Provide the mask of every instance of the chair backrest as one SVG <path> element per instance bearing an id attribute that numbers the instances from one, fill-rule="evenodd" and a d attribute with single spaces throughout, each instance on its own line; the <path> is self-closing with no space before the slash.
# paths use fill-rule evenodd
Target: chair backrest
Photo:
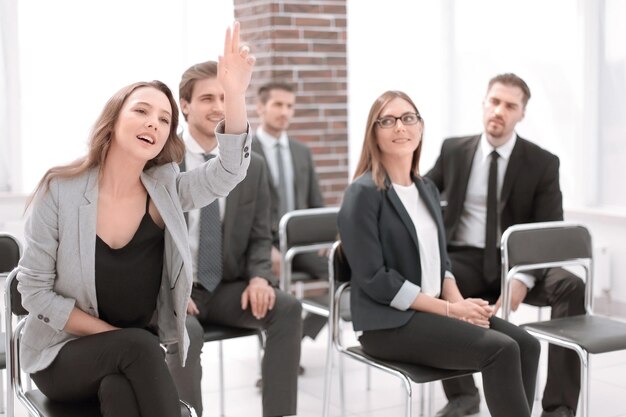
<path id="1" fill-rule="evenodd" d="M 10 234 L 2 232 L 0 232 L 0 273 L 8 273 L 14 269 L 18 264 L 21 254 L 21 246 L 17 238 Z"/>
<path id="2" fill-rule="evenodd" d="M 342 243 L 338 240 L 333 245 L 329 257 L 329 265 L 330 279 L 335 287 L 342 283 L 351 281 L 351 269 L 344 252 Z"/>
<path id="3" fill-rule="evenodd" d="M 509 296 L 508 291 L 508 281 L 514 273 L 538 269 L 568 266 L 582 266 L 586 273 L 586 305 L 591 312 L 592 290 L 592 238 L 587 228 L 583 225 L 561 221 L 547 222 L 520 224 L 509 227 L 503 234 L 501 240 L 502 262 L 502 280 L 504 315 L 508 319 Z"/>
<path id="4" fill-rule="evenodd" d="M 337 238 L 338 232 L 337 225 L 338 207 L 329 207 L 325 208 L 319 208 L 296 210 L 286 213 L 281 219 L 279 225 L 279 236 L 280 250 L 282 259 L 281 266 L 280 287 L 285 291 L 289 291 L 291 283 L 291 262 L 296 255 L 302 253 L 317 252 L 323 249 L 329 249 Z"/>

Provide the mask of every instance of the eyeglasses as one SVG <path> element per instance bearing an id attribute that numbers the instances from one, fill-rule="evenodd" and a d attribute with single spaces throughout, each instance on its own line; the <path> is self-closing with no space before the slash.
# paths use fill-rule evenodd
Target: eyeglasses
<path id="1" fill-rule="evenodd" d="M 388 116 L 382 117 L 376 120 L 376 123 L 380 126 L 378 127 L 385 129 L 392 128 L 397 124 L 397 120 L 401 120 L 402 124 L 406 126 L 410 125 L 414 125 L 423 120 L 419 114 L 409 112 L 404 114 L 399 117 L 392 116 Z"/>

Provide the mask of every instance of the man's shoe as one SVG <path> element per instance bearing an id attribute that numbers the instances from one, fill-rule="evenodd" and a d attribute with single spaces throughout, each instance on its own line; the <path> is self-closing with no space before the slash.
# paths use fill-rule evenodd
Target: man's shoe
<path id="1" fill-rule="evenodd" d="M 544 410 L 541 415 L 541 417 L 574 417 L 575 415 L 573 411 L 574 410 L 572 410 L 566 406 L 560 406 L 555 409 L 551 411 L 546 411 Z"/>
<path id="2" fill-rule="evenodd" d="M 436 414 L 436 417 L 461 417 L 469 415 L 477 414 L 479 411 L 480 397 L 478 393 L 474 395 L 463 395 L 455 397 L 449 400 L 448 404 Z"/>

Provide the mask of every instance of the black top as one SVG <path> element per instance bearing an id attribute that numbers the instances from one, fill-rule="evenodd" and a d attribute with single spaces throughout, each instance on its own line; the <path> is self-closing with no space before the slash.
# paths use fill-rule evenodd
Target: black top
<path id="1" fill-rule="evenodd" d="M 135 234 L 127 245 L 118 249 L 112 249 L 98 236 L 96 236 L 95 276 L 99 315 L 101 319 L 114 326 L 124 328 L 130 327 L 147 328 L 156 308 L 157 299 L 161 283 L 164 247 L 164 232 L 153 220 L 148 211 L 149 201 L 149 195 L 146 202 L 146 211 Z"/>

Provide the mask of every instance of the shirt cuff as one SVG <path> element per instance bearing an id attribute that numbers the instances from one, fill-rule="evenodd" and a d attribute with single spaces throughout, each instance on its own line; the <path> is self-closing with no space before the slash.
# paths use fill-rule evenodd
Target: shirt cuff
<path id="1" fill-rule="evenodd" d="M 445 271 L 444 278 L 450 279 L 456 282 L 456 279 L 454 275 L 451 271 Z"/>
<path id="2" fill-rule="evenodd" d="M 532 275 L 525 273 L 516 273 L 512 278 L 522 282 L 528 289 L 529 290 L 531 290 L 535 285 L 536 278 Z"/>
<path id="3" fill-rule="evenodd" d="M 404 311 L 408 310 L 411 305 L 421 291 L 421 287 L 407 280 L 405 280 L 402 286 L 396 295 L 391 302 L 390 306 L 399 310 Z"/>

